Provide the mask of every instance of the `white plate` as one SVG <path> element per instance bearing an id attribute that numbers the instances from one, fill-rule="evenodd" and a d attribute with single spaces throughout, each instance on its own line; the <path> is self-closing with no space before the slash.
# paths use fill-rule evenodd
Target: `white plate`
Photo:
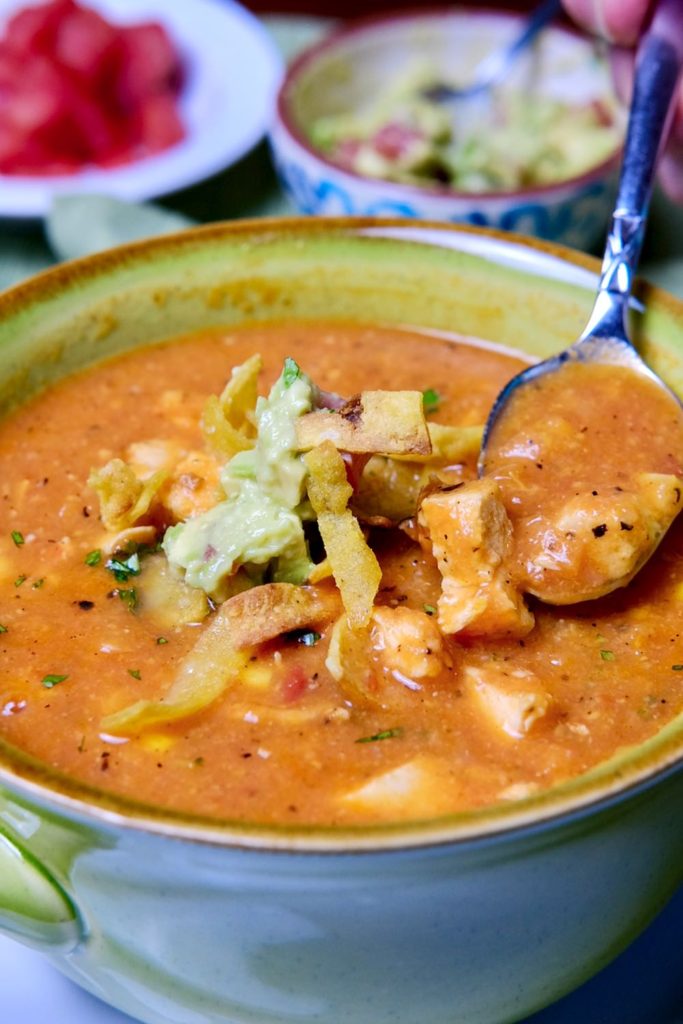
<path id="1" fill-rule="evenodd" d="M 98 10 L 111 21 L 124 24 L 153 19 L 164 24 L 182 55 L 187 74 L 180 105 L 187 133 L 184 140 L 161 154 L 108 170 L 89 169 L 71 175 L 48 177 L 0 176 L 0 216 L 22 218 L 43 216 L 49 209 L 53 195 L 74 192 L 95 192 L 137 202 L 184 188 L 222 170 L 248 152 L 264 134 L 270 122 L 274 99 L 282 74 L 282 59 L 258 19 L 233 0 L 87 0 L 88 5 Z M 25 0 L 0 0 L 0 28 L 10 13 L 26 5 Z"/>

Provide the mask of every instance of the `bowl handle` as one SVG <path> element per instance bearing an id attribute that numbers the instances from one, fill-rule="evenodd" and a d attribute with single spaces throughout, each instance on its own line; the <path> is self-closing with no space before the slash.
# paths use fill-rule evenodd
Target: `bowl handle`
<path id="1" fill-rule="evenodd" d="M 83 937 L 82 926 L 74 906 L 60 886 L 36 860 L 2 829 L 0 829 L 0 931 L 32 947 L 45 951 L 65 953 L 74 949 Z"/>

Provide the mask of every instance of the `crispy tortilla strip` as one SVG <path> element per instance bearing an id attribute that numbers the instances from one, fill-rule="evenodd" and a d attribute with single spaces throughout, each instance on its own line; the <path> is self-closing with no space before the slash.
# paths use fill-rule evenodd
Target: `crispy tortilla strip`
<path id="1" fill-rule="evenodd" d="M 430 422 L 428 428 L 431 444 L 431 453 L 427 455 L 395 456 L 402 461 L 410 460 L 419 463 L 433 463 L 437 462 L 458 463 L 477 457 L 479 453 L 484 429 L 483 425 L 467 426 L 444 425 Z"/>
<path id="2" fill-rule="evenodd" d="M 125 735 L 134 734 L 149 726 L 170 723 L 193 715 L 209 707 L 230 685 L 235 683 L 252 655 L 254 646 L 288 631 L 331 620 L 339 611 L 338 594 L 331 588 L 301 587 L 284 583 L 272 583 L 247 590 L 226 601 L 201 634 L 196 644 L 180 665 L 175 679 L 165 697 L 157 701 L 143 700 L 106 717 L 102 722 L 102 729 L 107 733 Z"/>
<path id="3" fill-rule="evenodd" d="M 255 354 L 243 363 L 233 369 L 231 377 L 219 398 L 211 395 L 205 404 L 202 416 L 202 431 L 207 446 L 218 455 L 229 458 L 238 452 L 253 447 L 256 433 L 254 419 L 254 411 L 258 395 L 258 380 L 262 367 L 262 360 L 260 354 Z"/>
<path id="4" fill-rule="evenodd" d="M 302 416 L 297 422 L 297 442 L 300 450 L 305 451 L 312 449 L 329 440 L 337 449 L 352 453 L 372 453 L 428 456 L 431 452 L 431 445 L 424 415 L 422 393 L 418 391 L 366 391 L 352 399 L 337 411 L 315 411 Z"/>
<path id="5" fill-rule="evenodd" d="M 310 584 L 315 584 L 332 576 L 332 568 L 328 559 L 326 556 L 321 562 L 314 564 L 306 582 Z"/>
<path id="6" fill-rule="evenodd" d="M 101 518 L 106 528 L 113 533 L 118 533 L 135 525 L 139 519 L 147 513 L 157 492 L 167 477 L 166 471 L 160 470 L 154 473 L 144 481 L 139 480 L 129 465 L 116 457 L 100 469 L 91 471 L 88 483 L 96 492 L 99 500 Z"/>
<path id="7" fill-rule="evenodd" d="M 382 707 L 371 657 L 371 638 L 368 628 L 353 629 L 349 627 L 346 615 L 342 615 L 335 624 L 332 630 L 325 665 L 332 676 L 339 684 L 343 694 L 354 705 L 360 707 Z"/>
<path id="8" fill-rule="evenodd" d="M 305 454 L 304 459 L 309 471 L 308 496 L 317 517 L 319 529 L 335 581 L 339 588 L 350 628 L 360 628 L 368 624 L 381 578 L 381 569 L 374 554 L 368 546 L 357 520 L 347 506 L 353 490 L 347 480 L 344 461 L 332 443 L 327 441 Z"/>
<path id="9" fill-rule="evenodd" d="M 401 460 L 374 455 L 366 465 L 352 499 L 352 510 L 365 522 L 378 522 L 381 516 L 392 524 L 397 524 L 415 515 L 421 499 L 431 486 L 437 488 L 463 482 L 464 475 L 456 468 L 440 468 L 409 460 Z"/>

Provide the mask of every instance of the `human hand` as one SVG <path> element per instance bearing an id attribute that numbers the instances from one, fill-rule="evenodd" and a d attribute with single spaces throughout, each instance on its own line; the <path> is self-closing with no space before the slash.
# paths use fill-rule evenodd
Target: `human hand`
<path id="1" fill-rule="evenodd" d="M 577 23 L 592 32 L 603 37 L 613 44 L 612 59 L 616 87 L 621 98 L 627 101 L 630 94 L 633 77 L 633 62 L 634 50 L 640 35 L 647 25 L 655 6 L 654 0 L 562 0 L 566 11 Z M 664 189 L 673 200 L 683 204 L 683 80 L 678 89 L 677 106 L 668 143 L 659 168 L 659 179 Z"/>

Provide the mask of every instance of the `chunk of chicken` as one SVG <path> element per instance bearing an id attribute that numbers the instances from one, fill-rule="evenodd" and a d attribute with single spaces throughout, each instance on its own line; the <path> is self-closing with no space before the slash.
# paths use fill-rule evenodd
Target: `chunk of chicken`
<path id="1" fill-rule="evenodd" d="M 218 462 L 211 454 L 197 451 L 185 454 L 176 464 L 169 478 L 160 492 L 159 499 L 171 521 L 180 522 L 206 511 L 214 506 L 221 498 L 219 471 L 220 467 Z"/>
<path id="2" fill-rule="evenodd" d="M 155 473 L 162 470 L 168 472 L 172 470 L 180 458 L 182 453 L 180 446 L 174 441 L 163 439 L 151 439 L 143 441 L 131 443 L 126 450 L 126 461 L 140 481 L 145 480 Z"/>
<path id="3" fill-rule="evenodd" d="M 512 545 L 512 527 L 504 507 L 499 487 L 493 480 L 473 481 L 455 489 L 439 492 L 426 497 L 420 507 L 418 521 L 421 528 L 426 529 L 442 576 L 442 592 L 438 602 L 438 623 L 443 633 L 470 636 L 523 636 L 533 628 L 534 619 L 512 580 L 509 569 Z"/>
<path id="4" fill-rule="evenodd" d="M 185 451 L 176 442 L 164 439 L 154 439 L 131 444 L 126 451 L 127 461 L 137 477 L 144 481 L 156 472 L 165 471 L 168 475 L 156 498 L 171 522 L 180 522 L 207 510 L 215 505 L 220 498 L 219 462 L 212 454 L 201 451 Z"/>
<path id="5" fill-rule="evenodd" d="M 551 696 L 544 691 L 536 677 L 530 672 L 521 669 L 508 671 L 492 666 L 482 667 L 468 666 L 463 670 L 466 688 L 488 720 L 498 730 L 515 739 L 523 738 L 538 719 L 545 715 L 551 703 Z"/>
<path id="6" fill-rule="evenodd" d="M 442 636 L 433 618 L 418 610 L 401 607 L 376 607 L 372 614 L 371 640 L 375 650 L 380 652 L 382 660 L 388 669 L 411 679 L 418 679 L 437 676 L 444 666 L 445 661 Z"/>
<path id="7" fill-rule="evenodd" d="M 535 544 L 539 549 L 527 562 L 528 590 L 546 601 L 561 604 L 599 597 L 629 582 L 649 557 L 680 510 L 683 482 L 674 474 L 641 473 L 635 479 L 632 491 L 616 487 L 580 494 L 572 498 L 539 534 Z"/>
<path id="8" fill-rule="evenodd" d="M 361 786 L 344 794 L 340 802 L 356 811 L 368 813 L 373 819 L 385 820 L 403 816 L 417 815 L 421 817 L 447 812 L 452 806 L 452 797 L 443 781 L 448 770 L 436 759 L 422 755 L 405 762 L 397 767 L 376 775 Z"/>

